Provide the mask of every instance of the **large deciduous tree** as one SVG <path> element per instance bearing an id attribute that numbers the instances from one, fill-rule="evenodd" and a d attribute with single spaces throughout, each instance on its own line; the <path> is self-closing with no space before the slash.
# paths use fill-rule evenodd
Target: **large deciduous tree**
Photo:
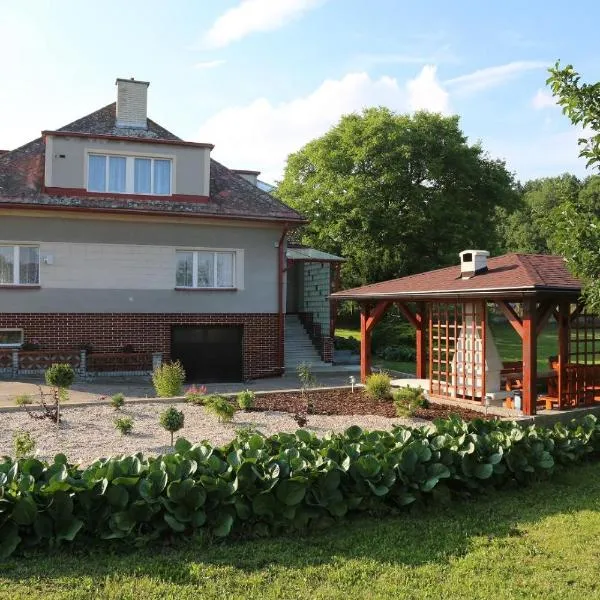
<path id="1" fill-rule="evenodd" d="M 358 114 L 346 115 L 325 135 L 312 141 L 288 158 L 283 180 L 278 187 L 278 196 L 310 218 L 310 223 L 303 233 L 303 241 L 324 250 L 343 255 L 348 259 L 342 271 L 344 286 L 359 285 L 457 263 L 459 250 L 474 247 L 496 251 L 500 239 L 493 221 L 499 207 L 514 208 L 518 198 L 513 179 L 501 161 L 490 159 L 478 144 L 470 145 L 460 128 L 458 117 L 421 112 L 411 115 L 396 114 L 385 108 L 369 108 Z"/>
<path id="2" fill-rule="evenodd" d="M 572 271 L 584 280 L 586 301 L 596 310 L 600 310 L 600 178 L 596 177 L 590 179 L 575 200 L 564 204 L 556 214 L 557 248 L 565 256 Z M 580 156 L 586 158 L 588 167 L 600 168 L 600 82 L 592 84 L 581 83 L 580 75 L 570 64 L 563 68 L 558 61 L 550 71 L 549 84 L 558 103 L 574 125 L 583 127 L 587 137 L 581 137 L 579 141 L 581 147 Z"/>
<path id="3" fill-rule="evenodd" d="M 522 206 L 510 214 L 502 208 L 496 223 L 504 243 L 505 251 L 546 254 L 558 251 L 556 242 L 557 232 L 556 228 L 557 210 L 566 202 L 574 202 L 582 188 L 582 184 L 576 176 L 569 174 L 563 174 L 562 176 L 545 178 L 528 181 L 522 187 Z"/>

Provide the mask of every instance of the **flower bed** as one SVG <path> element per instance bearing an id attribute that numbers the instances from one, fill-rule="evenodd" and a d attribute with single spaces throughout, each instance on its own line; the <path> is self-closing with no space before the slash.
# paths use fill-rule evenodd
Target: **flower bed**
<path id="1" fill-rule="evenodd" d="M 396 408 L 391 400 L 375 401 L 368 397 L 363 388 L 356 388 L 353 394 L 350 389 L 332 389 L 308 391 L 304 398 L 300 392 L 286 392 L 258 395 L 255 399 L 253 410 L 263 411 L 302 412 L 309 403 L 308 414 L 329 415 L 373 415 L 391 418 L 397 417 Z M 420 419 L 431 420 L 439 418 L 449 418 L 452 414 L 456 414 L 467 421 L 482 417 L 483 413 L 457 406 L 449 406 L 431 401 L 428 408 L 420 408 L 416 410 L 413 416 Z"/>
<path id="2" fill-rule="evenodd" d="M 216 537 L 249 534 L 262 536 L 279 532 L 305 531 L 331 525 L 350 514 L 367 511 L 382 514 L 437 498 L 446 500 L 495 488 L 523 485 L 551 475 L 555 464 L 570 465 L 598 455 L 600 448 L 600 425 L 593 416 L 587 416 L 582 423 L 557 424 L 552 430 L 508 422 L 476 420 L 467 423 L 455 417 L 426 428 L 397 427 L 391 432 L 365 432 L 355 425 L 342 433 L 320 438 L 304 430 L 265 437 L 253 432 L 242 433 L 222 448 L 178 439 L 175 453 L 145 459 L 141 454 L 99 460 L 84 469 L 69 464 L 66 456 L 59 454 L 51 464 L 31 458 L 15 461 L 7 457 L 0 460 L 0 556 L 8 556 L 20 548 L 53 547 L 64 541 L 118 539 L 140 542 L 203 530 Z"/>

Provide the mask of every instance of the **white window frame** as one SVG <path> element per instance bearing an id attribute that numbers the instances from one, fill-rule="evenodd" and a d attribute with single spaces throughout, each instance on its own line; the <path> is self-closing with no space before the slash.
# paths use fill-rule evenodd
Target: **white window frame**
<path id="1" fill-rule="evenodd" d="M 24 330 L 21 328 L 0 328 L 0 333 L 7 332 L 20 332 L 21 336 L 21 341 L 17 343 L 4 343 L 0 342 L 0 348 L 18 348 L 22 346 L 24 342 Z"/>
<path id="2" fill-rule="evenodd" d="M 8 283 L 0 283 L 0 288 L 5 287 L 12 287 L 16 286 L 27 287 L 39 287 L 40 285 L 41 274 L 40 263 L 40 246 L 37 244 L 30 244 L 26 243 L 20 244 L 14 244 L 0 243 L 0 248 L 12 248 L 13 252 L 13 281 Z M 35 283 L 20 283 L 20 248 L 37 248 L 38 252 L 38 281 Z"/>
<path id="3" fill-rule="evenodd" d="M 237 290 L 237 272 L 238 250 L 230 249 L 197 248 L 191 249 L 180 248 L 175 251 L 175 264 L 177 265 L 178 254 L 183 253 L 192 254 L 192 286 L 185 286 L 177 285 L 177 281 L 175 281 L 176 289 L 218 290 Z M 229 254 L 233 257 L 232 280 L 232 286 L 214 286 L 210 287 L 202 286 L 198 286 L 198 253 L 213 253 L 213 273 L 215 285 L 217 281 L 217 256 L 220 254 Z M 175 273 L 175 278 L 177 277 L 177 273 Z"/>
<path id="4" fill-rule="evenodd" d="M 150 195 L 160 197 L 168 197 L 174 195 L 175 169 L 175 159 L 173 156 L 149 154 L 145 153 L 134 153 L 124 154 L 120 152 L 112 152 L 104 150 L 88 150 L 86 154 L 86 162 L 85 166 L 86 180 L 86 190 L 93 193 L 102 193 L 110 195 L 118 194 L 139 195 Z M 161 194 L 153 192 L 135 192 L 135 158 L 151 160 L 151 189 L 154 185 L 154 165 L 156 160 L 170 161 L 170 172 L 169 193 L 165 194 Z M 126 175 L 125 180 L 126 186 L 124 192 L 114 192 L 108 191 L 109 185 L 109 157 L 116 157 L 126 159 Z M 106 158 L 105 165 L 105 191 L 89 190 L 89 164 L 90 156 L 98 156 Z"/>

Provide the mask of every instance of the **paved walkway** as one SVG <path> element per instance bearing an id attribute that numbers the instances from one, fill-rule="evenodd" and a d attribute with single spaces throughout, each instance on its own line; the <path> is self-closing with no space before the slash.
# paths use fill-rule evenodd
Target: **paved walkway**
<path id="1" fill-rule="evenodd" d="M 116 393 L 122 393 L 129 399 L 139 399 L 154 398 L 155 394 L 150 379 L 146 377 L 107 377 L 84 381 L 76 381 L 70 390 L 69 397 L 69 402 L 90 403 L 107 400 Z M 206 385 L 208 393 L 236 393 L 243 390 L 248 389 L 258 392 L 289 390 L 301 388 L 301 383 L 296 375 L 253 380 L 245 383 L 219 383 Z M 39 394 L 39 385 L 46 393 L 50 389 L 44 385 L 43 378 L 24 378 L 14 381 L 0 381 L 0 407 L 15 406 L 15 397 L 24 394 L 32 395 L 35 401 Z M 349 378 L 353 374 L 359 381 L 358 373 L 348 371 L 333 373 L 314 373 L 317 380 L 317 387 L 337 387 L 351 384 Z"/>

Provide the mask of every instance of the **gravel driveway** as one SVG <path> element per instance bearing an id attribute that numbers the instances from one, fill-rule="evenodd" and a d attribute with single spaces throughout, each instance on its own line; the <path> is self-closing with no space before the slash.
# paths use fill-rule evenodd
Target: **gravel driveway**
<path id="1" fill-rule="evenodd" d="M 59 452 L 65 453 L 71 462 L 87 464 L 100 457 L 141 452 L 150 455 L 169 451 L 170 435 L 158 425 L 159 414 L 169 403 L 128 403 L 120 412 L 107 405 L 93 405 L 81 407 L 64 406 L 61 423 L 58 429 L 48 420 L 34 420 L 23 411 L 2 414 L 5 425 L 0 431 L 0 455 L 12 454 L 12 433 L 19 429 L 30 432 L 36 441 L 38 458 L 49 459 Z M 175 435 L 185 437 L 193 442 L 208 440 L 214 445 L 221 445 L 234 438 L 236 429 L 251 425 L 267 435 L 282 431 L 294 432 L 298 427 L 290 414 L 278 412 L 236 412 L 233 421 L 228 424 L 221 424 L 201 406 L 194 406 L 181 402 L 174 405 L 185 413 L 185 427 Z M 356 424 L 366 429 L 391 429 L 393 424 L 422 424 L 428 422 L 416 419 L 390 418 L 368 415 L 340 416 L 310 415 L 307 429 L 321 435 L 332 430 L 338 432 Z M 113 428 L 116 416 L 130 416 L 135 420 L 132 434 L 122 436 Z"/>

